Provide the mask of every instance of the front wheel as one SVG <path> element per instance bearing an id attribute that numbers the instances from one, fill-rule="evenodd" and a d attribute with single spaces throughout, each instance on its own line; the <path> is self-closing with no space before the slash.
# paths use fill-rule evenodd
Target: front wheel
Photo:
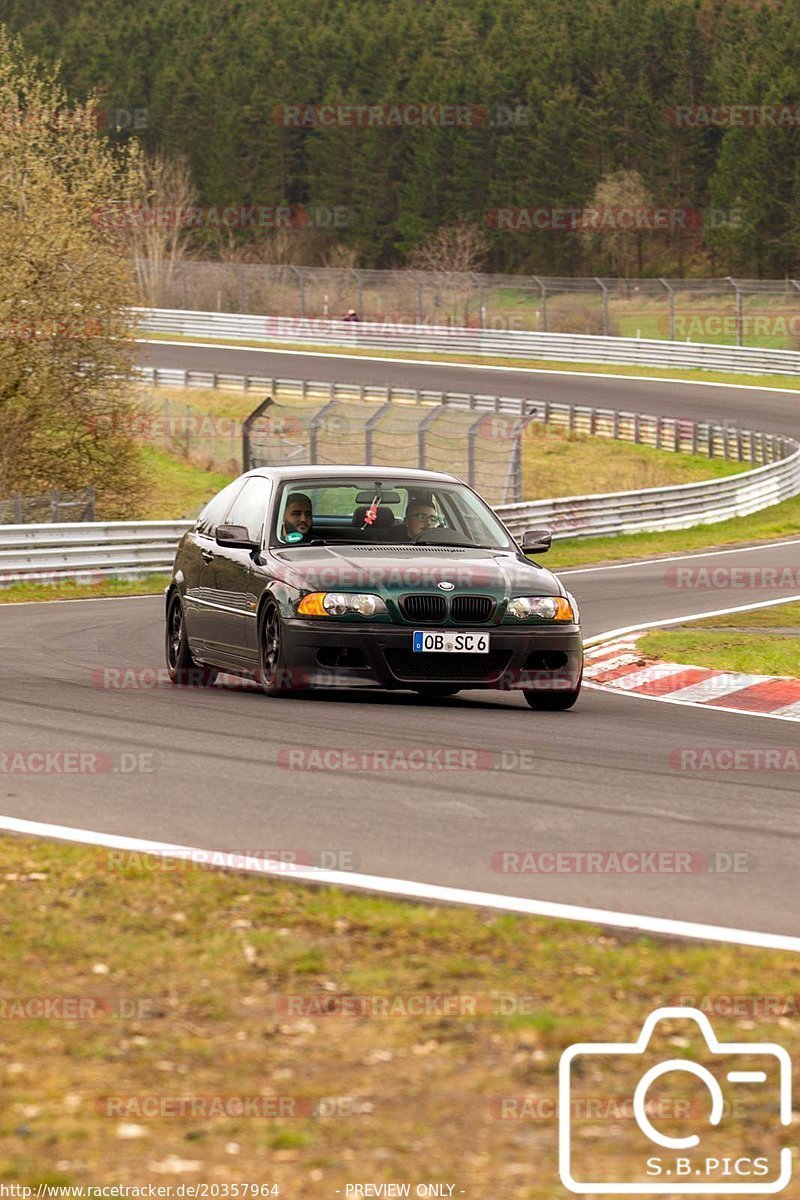
<path id="1" fill-rule="evenodd" d="M 276 697 L 286 695 L 292 690 L 285 665 L 283 630 L 278 606 L 270 600 L 263 608 L 259 621 L 259 643 L 258 682 L 266 695 Z"/>
<path id="2" fill-rule="evenodd" d="M 579 697 L 581 690 L 582 676 L 575 689 L 542 690 L 538 689 L 523 689 L 523 694 L 528 705 L 534 710 L 547 711 L 565 711 L 573 707 Z"/>
<path id="3" fill-rule="evenodd" d="M 173 684 L 185 686 L 211 686 L 218 675 L 217 669 L 199 664 L 192 657 L 188 643 L 183 607 L 180 595 L 176 590 L 171 596 L 167 610 L 165 647 L 168 676 Z"/>

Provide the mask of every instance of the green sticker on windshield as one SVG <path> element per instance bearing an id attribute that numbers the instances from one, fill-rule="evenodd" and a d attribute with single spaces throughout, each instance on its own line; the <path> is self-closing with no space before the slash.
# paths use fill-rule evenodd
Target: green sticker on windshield
<path id="1" fill-rule="evenodd" d="M 303 541 L 303 534 L 298 531 L 294 531 L 286 533 L 285 539 L 287 543 L 295 543 Z"/>

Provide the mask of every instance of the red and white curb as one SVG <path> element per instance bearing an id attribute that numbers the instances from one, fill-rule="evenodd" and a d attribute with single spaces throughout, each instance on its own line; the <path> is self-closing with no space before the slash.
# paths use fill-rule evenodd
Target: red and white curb
<path id="1" fill-rule="evenodd" d="M 607 690 L 695 705 L 800 720 L 800 679 L 730 672 L 656 660 L 637 651 L 637 643 L 648 631 L 642 630 L 586 649 L 584 675 L 586 681 Z"/>

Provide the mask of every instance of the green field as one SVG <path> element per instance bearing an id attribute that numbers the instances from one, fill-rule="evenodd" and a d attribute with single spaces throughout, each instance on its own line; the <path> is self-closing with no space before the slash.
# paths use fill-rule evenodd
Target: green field
<path id="1" fill-rule="evenodd" d="M 637 648 L 644 654 L 663 660 L 727 671 L 796 677 L 800 675 L 800 603 L 791 603 L 751 611 L 726 615 L 650 633 L 638 641 Z"/>

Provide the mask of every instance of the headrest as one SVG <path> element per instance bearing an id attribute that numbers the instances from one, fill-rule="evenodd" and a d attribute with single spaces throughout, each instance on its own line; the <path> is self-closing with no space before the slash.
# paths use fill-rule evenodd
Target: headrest
<path id="1" fill-rule="evenodd" d="M 377 512 L 376 520 L 368 528 L 385 528 L 394 525 L 395 521 L 395 517 L 389 508 L 379 506 Z M 354 510 L 352 521 L 353 525 L 359 528 L 364 526 L 365 517 L 368 510 L 368 506 L 360 506 Z"/>

